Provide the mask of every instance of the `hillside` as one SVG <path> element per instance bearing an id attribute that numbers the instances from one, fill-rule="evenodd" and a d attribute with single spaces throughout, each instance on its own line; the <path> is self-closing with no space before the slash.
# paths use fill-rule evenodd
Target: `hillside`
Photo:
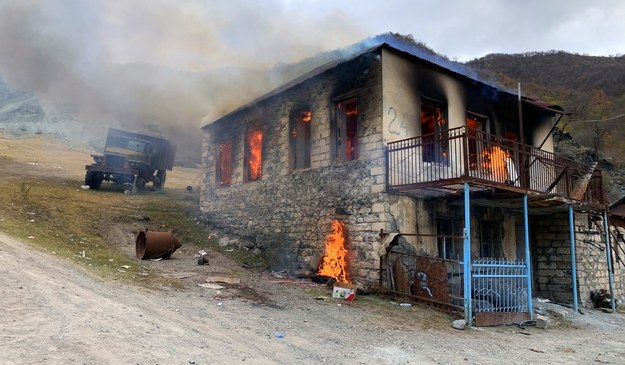
<path id="1" fill-rule="evenodd" d="M 606 187 L 609 201 L 613 201 L 625 194 L 625 150 L 625 144 L 621 143 L 625 136 L 625 128 L 620 127 L 625 123 L 625 85 L 625 56 L 601 57 L 573 54 L 560 51 L 515 54 L 491 54 L 467 63 L 482 73 L 497 80 L 505 87 L 514 88 L 520 81 L 525 95 L 558 104 L 572 114 L 559 123 L 560 131 L 556 135 L 556 151 L 571 157 L 586 160 L 591 159 L 601 161 L 600 166 L 608 177 Z"/>

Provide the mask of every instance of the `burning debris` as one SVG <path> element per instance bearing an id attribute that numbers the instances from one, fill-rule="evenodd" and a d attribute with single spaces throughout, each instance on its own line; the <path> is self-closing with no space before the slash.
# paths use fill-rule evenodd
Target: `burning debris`
<path id="1" fill-rule="evenodd" d="M 485 147 L 482 151 L 482 161 L 481 166 L 484 171 L 490 174 L 492 179 L 495 181 L 506 183 L 514 185 L 518 185 L 518 177 L 514 163 L 511 158 L 509 152 L 498 146 L 493 146 L 489 149 Z"/>
<path id="2" fill-rule="evenodd" d="M 333 278 L 338 282 L 347 283 L 352 283 L 347 270 L 347 256 L 348 252 L 345 246 L 347 241 L 345 231 L 345 224 L 337 219 L 331 222 L 332 228 L 332 232 L 327 236 L 325 246 L 325 252 L 319 266 L 317 274 Z"/>

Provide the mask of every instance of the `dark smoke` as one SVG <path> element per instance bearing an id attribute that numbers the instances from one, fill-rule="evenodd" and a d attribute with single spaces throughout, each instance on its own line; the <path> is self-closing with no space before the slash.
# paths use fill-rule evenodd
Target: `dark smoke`
<path id="1" fill-rule="evenodd" d="M 178 160 L 200 161 L 200 121 L 217 117 L 277 86 L 293 76 L 267 71 L 278 62 L 294 62 L 322 51 L 362 38 L 364 32 L 341 13 L 335 13 L 320 19 L 306 19 L 288 10 L 280 0 L 269 0 L 260 2 L 236 1 L 221 2 L 156 0 L 107 1 L 103 0 L 3 0 L 0 4 L 0 80 L 13 88 L 33 93 L 45 104 L 52 104 L 78 121 L 85 131 L 100 138 L 108 126 L 157 133 L 172 139 L 179 145 Z"/>

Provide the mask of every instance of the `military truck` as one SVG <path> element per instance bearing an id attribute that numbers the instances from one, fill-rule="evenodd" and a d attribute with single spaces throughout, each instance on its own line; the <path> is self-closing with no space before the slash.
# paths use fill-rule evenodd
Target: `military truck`
<path id="1" fill-rule="evenodd" d="M 164 187 L 166 179 L 166 170 L 172 171 L 175 153 L 175 145 L 166 139 L 157 137 L 113 128 L 109 128 L 103 155 L 92 155 L 94 163 L 86 166 L 85 184 L 91 189 L 99 189 L 103 181 L 109 181 L 115 184 L 121 184 L 128 185 L 132 190 L 139 189 L 144 189 L 147 183 L 152 183 L 152 190 L 160 189 Z"/>

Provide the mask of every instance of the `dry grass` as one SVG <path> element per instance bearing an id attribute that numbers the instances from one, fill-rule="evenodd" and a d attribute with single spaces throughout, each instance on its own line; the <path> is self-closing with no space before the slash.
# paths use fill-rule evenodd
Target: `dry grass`
<path id="1" fill-rule="evenodd" d="M 127 235 L 136 234 L 140 228 L 171 232 L 189 249 L 202 248 L 221 249 L 211 240 L 205 226 L 197 223 L 199 169 L 177 168 L 168 173 L 166 187 L 160 191 L 147 191 L 132 195 L 125 195 L 122 189 L 105 182 L 99 191 L 83 190 L 84 165 L 89 164 L 91 151 L 85 149 L 69 148 L 58 141 L 42 136 L 18 139 L 0 137 L 0 169 L 3 177 L 0 182 L 0 231 L 28 242 L 34 247 L 76 262 L 105 277 L 121 280 L 154 284 L 176 282 L 169 279 L 159 277 L 151 268 L 134 258 L 128 247 L 128 242 L 117 242 L 105 233 L 107 227 L 116 226 Z M 190 194 L 185 188 L 190 184 L 195 190 Z"/>

